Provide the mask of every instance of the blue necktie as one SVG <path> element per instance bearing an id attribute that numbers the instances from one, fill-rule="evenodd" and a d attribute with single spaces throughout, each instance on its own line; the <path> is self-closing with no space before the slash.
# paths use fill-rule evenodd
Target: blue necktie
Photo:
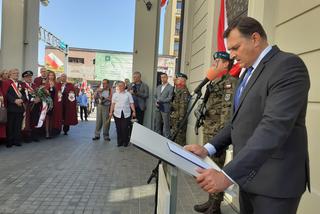
<path id="1" fill-rule="evenodd" d="M 250 67 L 246 70 L 245 75 L 242 81 L 236 91 L 234 103 L 234 109 L 236 110 L 238 109 L 240 100 L 242 93 L 243 92 L 246 85 L 250 76 L 251 76 L 253 69 L 253 67 Z"/>

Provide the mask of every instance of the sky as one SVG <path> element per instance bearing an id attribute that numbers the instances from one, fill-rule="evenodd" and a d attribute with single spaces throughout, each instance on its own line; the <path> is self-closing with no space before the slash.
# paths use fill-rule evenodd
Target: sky
<path id="1" fill-rule="evenodd" d="M 49 6 L 45 7 L 41 5 L 40 10 L 40 25 L 63 41 L 71 47 L 87 48 L 107 50 L 132 52 L 133 48 L 134 28 L 135 4 L 135 0 L 78 0 L 50 0 Z M 159 53 L 162 53 L 163 20 L 165 9 L 162 9 L 161 14 L 160 34 L 159 43 Z M 45 44 L 40 40 L 39 47 L 39 64 L 44 65 L 44 60 Z"/>

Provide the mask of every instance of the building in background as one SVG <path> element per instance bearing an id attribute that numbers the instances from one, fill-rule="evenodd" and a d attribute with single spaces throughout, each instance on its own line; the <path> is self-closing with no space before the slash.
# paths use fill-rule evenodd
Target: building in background
<path id="1" fill-rule="evenodd" d="M 182 1 L 180 0 L 170 0 L 167 5 L 166 7 L 164 25 L 164 32 L 163 39 L 164 37 L 163 48 L 163 53 L 166 55 L 173 55 L 177 57 L 178 57 L 179 49 L 179 43 L 180 27 L 181 13 Z"/>
<path id="2" fill-rule="evenodd" d="M 124 52 L 104 50 L 90 49 L 70 47 L 68 54 L 67 74 L 70 81 L 77 82 L 87 81 L 91 82 L 96 81 L 100 81 L 104 79 L 115 80 L 123 80 L 127 78 L 131 80 L 132 74 L 133 53 L 129 52 Z M 48 45 L 45 50 L 45 64 L 46 68 L 55 72 L 58 74 L 64 72 L 64 53 Z M 167 73 L 172 84 L 175 68 L 175 56 L 161 55 L 158 60 L 158 67 L 157 71 Z"/>

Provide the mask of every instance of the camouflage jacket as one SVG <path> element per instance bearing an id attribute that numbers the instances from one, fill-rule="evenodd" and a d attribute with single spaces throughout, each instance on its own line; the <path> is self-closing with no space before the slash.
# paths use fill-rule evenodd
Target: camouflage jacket
<path id="1" fill-rule="evenodd" d="M 204 135 L 210 135 L 211 138 L 218 133 L 224 126 L 227 121 L 231 118 L 233 98 L 235 87 L 237 80 L 238 79 L 233 77 L 229 74 L 225 74 L 222 78 L 216 80 L 212 83 L 213 87 L 206 106 L 206 111 L 205 116 L 204 127 L 203 131 Z"/>
<path id="2" fill-rule="evenodd" d="M 184 116 L 187 111 L 188 107 L 188 103 L 190 95 L 189 91 L 187 87 L 181 89 L 177 89 L 175 88 L 171 106 L 171 111 L 170 118 L 173 120 L 182 120 Z"/>

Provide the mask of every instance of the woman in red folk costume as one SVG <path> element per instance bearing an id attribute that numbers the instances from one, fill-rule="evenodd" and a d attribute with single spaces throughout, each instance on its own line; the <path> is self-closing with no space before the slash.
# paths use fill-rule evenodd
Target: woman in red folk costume
<path id="1" fill-rule="evenodd" d="M 53 102 L 53 108 L 49 109 L 48 110 L 46 114 L 45 124 L 46 130 L 46 138 L 49 139 L 51 138 L 54 129 L 59 129 L 61 128 L 62 114 L 62 108 L 61 103 L 62 105 L 61 95 L 61 91 L 59 86 L 60 85 L 56 83 L 56 76 L 54 72 L 53 71 L 49 71 L 47 81 L 45 87 L 49 94 Z"/>
<path id="2" fill-rule="evenodd" d="M 62 95 L 62 107 L 63 105 L 62 112 L 62 119 L 64 135 L 68 135 L 67 134 L 70 128 L 70 125 L 76 125 L 78 122 L 77 117 L 77 113 L 76 104 L 77 106 L 76 97 L 76 92 L 75 88 L 73 84 L 67 82 L 67 75 L 63 73 L 60 77 L 61 82 L 60 84 Z"/>

